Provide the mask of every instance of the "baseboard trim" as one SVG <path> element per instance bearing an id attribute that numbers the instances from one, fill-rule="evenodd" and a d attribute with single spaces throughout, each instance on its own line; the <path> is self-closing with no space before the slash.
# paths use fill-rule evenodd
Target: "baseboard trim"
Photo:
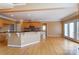
<path id="1" fill-rule="evenodd" d="M 27 46 L 38 43 L 41 41 L 35 41 L 37 42 L 28 43 L 30 44 L 18 45 L 7 45 L 10 47 L 19 47 L 19 48 Z"/>
<path id="2" fill-rule="evenodd" d="M 8 47 L 21 47 L 21 45 L 8 45 Z"/>
<path id="3" fill-rule="evenodd" d="M 56 36 L 52 35 L 48 35 L 47 37 L 61 37 L 61 35 L 54 35 Z"/>

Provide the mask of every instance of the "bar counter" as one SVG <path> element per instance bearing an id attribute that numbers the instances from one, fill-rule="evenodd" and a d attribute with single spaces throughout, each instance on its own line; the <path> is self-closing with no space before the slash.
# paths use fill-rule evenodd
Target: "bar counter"
<path id="1" fill-rule="evenodd" d="M 26 46 L 40 42 L 41 39 L 45 39 L 46 38 L 45 33 L 46 32 L 40 31 L 28 31 L 30 32 L 24 31 L 12 31 L 10 32 L 6 31 L 4 32 L 0 32 L 0 34 L 3 33 L 7 35 L 8 42 L 8 46 L 11 47 L 22 47 Z"/>

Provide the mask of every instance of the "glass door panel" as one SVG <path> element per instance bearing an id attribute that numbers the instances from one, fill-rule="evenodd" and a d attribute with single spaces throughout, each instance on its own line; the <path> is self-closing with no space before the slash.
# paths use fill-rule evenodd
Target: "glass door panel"
<path id="1" fill-rule="evenodd" d="M 64 24 L 64 36 L 68 36 L 68 24 Z"/>
<path id="2" fill-rule="evenodd" d="M 79 40 L 79 20 L 77 23 L 77 40 Z"/>
<path id="3" fill-rule="evenodd" d="M 69 24 L 69 36 L 70 38 L 74 38 L 74 22 L 70 23 Z"/>

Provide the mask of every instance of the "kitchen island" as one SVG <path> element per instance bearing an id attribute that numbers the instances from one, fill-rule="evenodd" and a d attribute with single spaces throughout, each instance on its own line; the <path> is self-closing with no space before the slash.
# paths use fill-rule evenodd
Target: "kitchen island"
<path id="1" fill-rule="evenodd" d="M 40 42 L 41 39 L 45 39 L 46 37 L 45 36 L 45 32 L 42 32 L 38 31 L 36 32 L 13 32 L 7 33 L 8 37 L 7 35 L 8 41 L 8 46 L 11 47 L 22 47 L 26 46 Z"/>

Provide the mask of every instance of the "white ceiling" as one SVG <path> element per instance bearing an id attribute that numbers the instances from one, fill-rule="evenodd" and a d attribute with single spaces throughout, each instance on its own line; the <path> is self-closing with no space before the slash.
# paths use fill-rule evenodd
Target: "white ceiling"
<path id="1" fill-rule="evenodd" d="M 25 8 L 26 7 L 31 8 L 29 10 L 33 9 L 31 10 L 35 9 L 39 9 L 48 8 L 52 8 L 52 10 L 44 10 L 38 11 L 40 10 L 35 11 L 31 11 L 27 12 L 28 11 L 20 12 L 15 12 L 11 13 L 13 12 L 7 13 L 3 13 L 3 15 L 13 18 L 16 20 L 28 20 L 41 21 L 61 21 L 62 18 L 67 16 L 77 11 L 77 4 L 75 3 L 62 3 L 64 4 L 60 3 L 56 3 L 48 4 L 42 4 L 44 3 L 41 4 L 37 3 L 39 4 L 35 3 L 37 4 L 32 3 L 28 3 L 30 4 L 27 4 L 23 6 L 18 6 L 16 7 L 21 7 Z M 56 8 L 57 8 L 57 9 L 56 10 Z M 59 9 L 58 10 L 58 8 L 59 8 Z"/>
<path id="2" fill-rule="evenodd" d="M 6 9 L 13 8 L 17 6 L 22 6 L 27 4 L 21 3 L 17 4 L 19 3 L 0 3 L 0 9 Z"/>

